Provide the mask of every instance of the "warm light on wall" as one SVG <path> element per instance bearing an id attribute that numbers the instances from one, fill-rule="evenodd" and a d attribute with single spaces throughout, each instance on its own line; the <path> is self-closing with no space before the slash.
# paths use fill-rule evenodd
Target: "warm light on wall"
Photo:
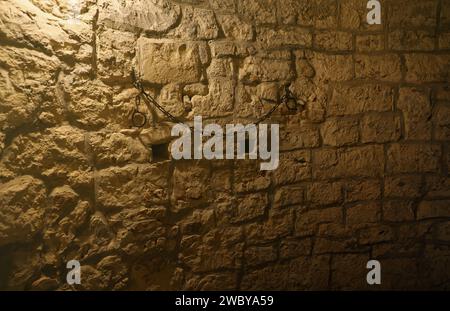
<path id="1" fill-rule="evenodd" d="M 67 0 L 67 4 L 69 16 L 69 22 L 75 23 L 79 20 L 78 18 L 80 14 L 81 10 L 81 1 L 79 0 Z"/>

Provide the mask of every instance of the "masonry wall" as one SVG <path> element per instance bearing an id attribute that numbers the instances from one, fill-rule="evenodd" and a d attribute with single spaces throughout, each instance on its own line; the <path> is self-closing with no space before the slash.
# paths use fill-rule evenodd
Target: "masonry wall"
<path id="1" fill-rule="evenodd" d="M 80 0 L 74 7 L 62 0 L 0 0 L 0 289 L 42 289 L 239 290 L 406 289 L 450 289 L 450 180 L 447 173 L 450 165 L 450 0 L 382 1 L 382 25 L 367 25 L 366 0 L 238 0 L 132 1 Z M 171 125 L 160 113 L 142 103 L 139 109 L 147 114 L 149 121 L 143 130 L 132 128 L 131 120 L 137 92 L 130 83 L 130 69 L 135 68 L 148 90 L 172 114 L 189 121 L 195 116 L 219 123 L 251 123 L 268 111 L 283 94 L 285 85 L 306 105 L 293 113 L 282 106 L 267 122 L 280 124 L 281 142 L 280 167 L 272 172 L 260 172 L 258 160 L 173 161 L 168 152 Z M 382 264 L 382 285 L 369 287 L 366 282 L 366 263 L 373 258 Z M 69 286 L 66 282 L 66 263 L 74 258 L 82 264 L 82 285 Z"/>

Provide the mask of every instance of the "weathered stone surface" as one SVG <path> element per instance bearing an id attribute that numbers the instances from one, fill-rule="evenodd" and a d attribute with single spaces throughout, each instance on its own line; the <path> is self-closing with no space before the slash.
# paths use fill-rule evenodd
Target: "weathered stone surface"
<path id="1" fill-rule="evenodd" d="M 307 148 L 318 147 L 320 144 L 320 136 L 318 128 L 311 124 L 311 123 L 307 121 L 305 122 L 300 122 L 300 124 L 290 123 L 284 128 L 280 134 L 280 149 L 284 151 L 285 150 L 292 150 L 302 148 Z"/>
<path id="2" fill-rule="evenodd" d="M 69 33 L 66 29 L 65 23 L 68 23 L 60 16 L 56 16 L 47 12 L 43 11 L 38 7 L 39 3 L 35 4 L 30 1 L 9 1 L 2 4 L 2 10 L 0 13 L 0 21 L 3 26 L 0 32 L 1 36 L 9 41 L 16 42 L 31 49 L 38 46 L 44 49 L 48 52 L 53 52 L 61 56 L 73 55 L 81 44 L 71 36 L 75 33 Z M 78 27 L 82 32 L 74 34 L 82 37 L 85 35 L 89 37 L 91 30 L 86 27 Z M 55 11 L 59 9 L 57 3 L 53 3 Z M 87 26 L 81 20 L 78 25 Z"/>
<path id="3" fill-rule="evenodd" d="M 393 54 L 388 54 L 384 55 L 373 55 L 355 56 L 355 72 L 356 78 L 361 79 L 366 79 L 378 81 L 390 81 L 397 82 L 401 79 L 402 75 L 401 70 L 401 65 L 400 56 Z"/>
<path id="4" fill-rule="evenodd" d="M 309 255 L 311 253 L 312 243 L 311 239 L 307 238 L 308 239 L 302 239 L 298 240 L 294 239 L 288 239 L 284 240 L 280 246 L 280 258 L 283 259 L 292 258 Z"/>
<path id="5" fill-rule="evenodd" d="M 450 33 L 443 33 L 439 35 L 439 44 L 438 44 L 440 49 L 450 49 Z"/>
<path id="6" fill-rule="evenodd" d="M 61 86 L 64 93 L 64 102 L 67 102 L 69 116 L 76 119 L 79 124 L 88 128 L 95 129 L 106 126 L 107 122 L 113 118 L 114 112 L 114 108 L 112 105 L 112 89 L 102 82 L 98 80 L 89 80 L 71 75 L 65 77 Z"/>
<path id="7" fill-rule="evenodd" d="M 356 289 L 405 290 L 440 290 L 448 288 L 450 178 L 448 57 L 450 16 L 450 0 L 382 0 L 381 26 L 367 24 L 367 0 L 120 0 L 108 1 L 14 0 L 1 2 L 0 25 L 0 290 L 352 290 Z M 260 160 L 175 160 L 170 155 L 172 121 L 151 104 L 136 101 L 137 91 L 130 83 L 130 73 L 134 67 L 146 90 L 162 106 L 179 119 L 191 121 L 194 116 L 203 116 L 203 124 L 252 123 L 270 111 L 289 89 L 301 104 L 295 112 L 282 104 L 264 123 L 280 124 L 280 165 L 275 171 L 260 171 Z M 382 285 L 374 287 L 366 285 L 368 259 L 379 259 L 382 264 Z M 66 284 L 65 266 L 71 258 L 82 262 L 82 285 Z M 148 118 L 144 128 L 134 127 L 130 119 L 136 108 Z"/>
<path id="8" fill-rule="evenodd" d="M 181 13 L 178 5 L 173 4 L 169 1 L 163 0 L 151 1 L 147 0 L 129 1 L 105 1 L 103 0 L 98 3 L 99 9 L 98 23 L 120 30 L 133 31 L 144 31 L 160 33 L 168 30 L 176 23 Z"/>
<path id="9" fill-rule="evenodd" d="M 406 54 L 405 57 L 407 72 L 405 78 L 407 82 L 441 82 L 448 81 L 448 77 L 450 62 L 450 57 L 447 55 L 440 55 L 418 54 Z"/>
<path id="10" fill-rule="evenodd" d="M 197 236 L 185 236 L 180 243 L 181 251 L 179 258 L 185 262 L 194 272 L 203 272 L 220 269 L 235 269 L 240 266 L 243 255 L 242 230 L 239 228 L 229 228 L 225 229 L 220 229 L 212 230 L 203 237 Z M 215 252 L 216 256 L 210 256 L 211 252 Z"/>
<path id="11" fill-rule="evenodd" d="M 1 86 L 0 95 L 2 99 L 2 112 L 0 112 L 1 126 L 3 130 L 10 130 L 32 121 L 37 110 L 37 104 L 36 104 L 29 100 L 26 93 L 16 91 L 11 82 L 8 72 L 2 69 L 1 71 L 0 82 Z"/>
<path id="12" fill-rule="evenodd" d="M 291 28 L 275 30 L 273 28 L 263 27 L 258 27 L 256 31 L 256 40 L 262 47 L 267 48 L 277 48 L 285 46 L 312 47 L 312 35 L 309 31 L 302 28 Z"/>
<path id="13" fill-rule="evenodd" d="M 166 85 L 162 88 L 160 93 L 159 102 L 164 109 L 176 117 L 181 117 L 188 111 L 184 105 L 182 97 L 182 90 L 181 85 L 172 83 Z M 160 111 L 157 112 L 162 119 L 164 116 Z"/>
<path id="14" fill-rule="evenodd" d="M 357 35 L 356 38 L 356 50 L 359 52 L 371 52 L 382 51 L 384 48 L 384 36 L 379 34 L 378 35 L 374 34 L 365 34 L 361 35 Z"/>
<path id="15" fill-rule="evenodd" d="M 215 11 L 227 13 L 234 13 L 235 11 L 235 1 L 233 0 L 209 0 L 209 3 L 210 5 L 214 10 Z"/>
<path id="16" fill-rule="evenodd" d="M 252 41 L 254 37 L 254 31 L 252 25 L 243 21 L 235 15 L 219 15 L 218 19 L 225 35 L 227 38 L 236 40 L 247 41 Z"/>
<path id="17" fill-rule="evenodd" d="M 369 260 L 369 254 L 339 254 L 334 256 L 331 268 L 332 269 L 331 286 L 333 289 L 340 290 L 345 290 L 351 288 L 366 289 L 370 288 L 365 278 L 363 277 L 367 275 L 367 269 L 365 269 L 365 266 Z"/>
<path id="18" fill-rule="evenodd" d="M 431 139 L 431 132 L 432 128 L 431 121 L 431 116 L 432 110 L 430 101 L 430 97 L 427 91 L 414 88 L 401 88 L 399 93 L 398 108 L 402 110 L 405 122 L 405 136 L 409 139 L 416 139 L 427 140 Z"/>
<path id="19" fill-rule="evenodd" d="M 209 78 L 225 78 L 232 79 L 235 69 L 235 65 L 233 64 L 233 60 L 230 58 L 213 58 L 208 68 L 207 69 L 207 74 Z"/>
<path id="20" fill-rule="evenodd" d="M 423 51 L 428 51 L 434 49 L 435 35 L 433 32 L 427 31 L 423 31 L 419 30 L 415 31 L 396 30 L 389 33 L 389 48 L 393 50 Z"/>
<path id="21" fill-rule="evenodd" d="M 297 24 L 303 26 L 314 26 L 318 28 L 329 28 L 337 25 L 337 5 L 335 1 L 329 0 L 310 1 L 304 0 L 279 0 L 277 3 L 277 13 L 278 21 L 283 24 Z"/>
<path id="22" fill-rule="evenodd" d="M 49 56 L 41 52 L 29 49 L 6 46 L 0 46 L 0 53 L 1 65 L 0 72 L 1 100 L 0 121 L 0 128 L 3 130 L 14 130 L 26 124 L 36 122 L 41 115 L 38 113 L 51 113 L 58 117 L 62 112 L 62 108 L 59 103 L 55 103 L 54 92 L 52 85 L 55 81 L 57 71 L 61 64 L 57 57 L 53 56 Z M 29 68 L 28 74 L 24 75 L 23 72 L 23 68 Z"/>
<path id="23" fill-rule="evenodd" d="M 323 123 L 321 127 L 321 134 L 324 145 L 335 146 L 342 146 L 354 144 L 359 141 L 359 124 L 357 120 L 351 119 L 329 119 Z"/>
<path id="24" fill-rule="evenodd" d="M 375 202 L 369 202 L 365 203 L 359 203 L 348 208 L 346 212 L 346 223 L 349 225 L 357 226 L 368 223 L 375 223 L 379 221 L 381 216 L 381 207 L 379 203 Z"/>
<path id="25" fill-rule="evenodd" d="M 185 163 L 176 166 L 172 177 L 173 181 L 172 182 L 174 186 L 171 195 L 171 201 L 175 211 L 181 210 L 189 207 L 190 204 L 194 204 L 198 205 L 203 204 L 208 201 L 208 186 L 209 168 L 201 162 L 193 166 L 188 165 Z"/>
<path id="26" fill-rule="evenodd" d="M 238 203 L 235 209 L 235 212 L 233 216 L 233 222 L 241 222 L 255 219 L 264 215 L 264 214 L 269 202 L 268 201 L 267 195 L 263 194 L 249 194 L 251 195 L 246 195 L 242 197 L 238 198 Z"/>
<path id="27" fill-rule="evenodd" d="M 151 159 L 150 151 L 138 140 L 124 135 L 120 133 L 115 133 L 97 132 L 89 135 L 88 141 L 96 165 L 101 166 L 121 165 L 131 163 L 145 163 L 150 161 Z"/>
<path id="28" fill-rule="evenodd" d="M 278 169 L 273 172 L 273 177 L 275 185 L 284 184 L 290 184 L 302 181 L 310 178 L 311 174 L 311 157 L 309 152 L 303 151 L 293 151 L 280 154 L 280 161 Z"/>
<path id="29" fill-rule="evenodd" d="M 107 28 L 97 34 L 96 43 L 96 56 L 98 64 L 97 67 L 98 73 L 102 80 L 109 82 L 116 81 L 129 81 L 132 68 L 132 60 L 135 54 L 134 46 L 136 41 L 135 36 L 131 33 Z"/>
<path id="30" fill-rule="evenodd" d="M 263 190 L 267 189 L 271 183 L 269 174 L 266 172 L 258 170 L 259 165 L 258 163 L 250 160 L 246 160 L 237 162 L 234 172 L 234 187 L 237 192 L 249 192 Z"/>
<path id="31" fill-rule="evenodd" d="M 447 105 L 439 105 L 434 108 L 433 115 L 433 120 L 435 124 L 435 139 L 444 141 L 448 141 L 450 138 L 450 107 Z"/>
<path id="32" fill-rule="evenodd" d="M 195 43 L 185 42 L 179 42 L 167 40 L 140 38 L 137 42 L 137 61 L 139 73 L 143 80 L 148 82 L 157 84 L 176 83 L 192 83 L 200 81 L 201 76 L 202 56 L 204 46 Z"/>
<path id="33" fill-rule="evenodd" d="M 326 111 L 328 116 L 336 116 L 358 114 L 363 112 L 378 111 L 388 111 L 392 109 L 393 105 L 393 91 L 391 87 L 383 85 L 372 85 L 357 86 L 340 86 L 334 89 Z"/>
<path id="34" fill-rule="evenodd" d="M 393 198 L 416 198 L 421 196 L 422 190 L 421 191 L 422 180 L 421 176 L 411 175 L 406 175 L 402 176 L 390 176 L 385 178 L 384 185 L 384 193 L 386 197 Z"/>
<path id="35" fill-rule="evenodd" d="M 306 197 L 309 202 L 314 205 L 326 205 L 337 204 L 341 202 L 342 198 L 342 186 L 340 182 L 317 182 L 308 186 L 306 193 Z"/>
<path id="36" fill-rule="evenodd" d="M 275 82 L 263 82 L 255 86 L 242 83 L 239 83 L 236 88 L 236 97 L 235 112 L 239 118 L 259 118 L 268 113 L 272 106 L 279 96 L 279 85 Z M 301 138 L 298 135 L 297 130 L 299 130 L 299 123 L 295 124 L 290 124 L 286 126 L 286 134 L 285 140 L 288 149 L 290 144 L 300 143 Z M 308 132 L 309 128 L 305 125 L 305 131 Z M 279 144 L 284 144 L 282 139 Z M 278 115 L 280 113 L 275 112 L 274 115 Z M 280 148 L 284 149 L 285 145 Z M 245 123 L 247 122 L 241 121 L 239 121 Z M 280 135 L 284 135 L 281 132 Z"/>
<path id="37" fill-rule="evenodd" d="M 435 176 L 428 176 L 425 181 L 425 186 L 426 196 L 427 198 L 431 198 L 448 197 L 450 192 L 449 189 L 450 182 L 450 178 L 444 177 L 437 175 L 433 175 Z"/>
<path id="38" fill-rule="evenodd" d="M 322 31 L 315 34 L 315 44 L 318 48 L 333 51 L 347 51 L 352 50 L 352 35 L 351 33 L 336 31 Z"/>
<path id="39" fill-rule="evenodd" d="M 230 80 L 226 79 L 212 79 L 209 84 L 209 91 L 207 95 L 203 96 L 197 95 L 192 98 L 192 114 L 195 116 L 212 116 L 214 117 L 226 115 L 232 112 L 233 108 L 234 100 L 234 82 Z"/>
<path id="40" fill-rule="evenodd" d="M 297 205 L 303 203 L 304 199 L 304 188 L 300 186 L 284 186 L 279 189 L 275 192 L 274 203 L 273 202 L 274 207 L 282 207 L 292 205 Z"/>
<path id="41" fill-rule="evenodd" d="M 215 290 L 236 290 L 237 286 L 237 277 L 235 273 L 215 273 L 213 274 L 208 274 L 207 276 L 201 277 L 195 276 L 189 279 L 185 287 L 185 290 L 202 290 L 206 291 Z"/>
<path id="42" fill-rule="evenodd" d="M 217 24 L 215 16 L 213 11 L 199 8 L 185 7 L 182 10 L 182 14 L 183 18 L 180 24 L 173 32 L 173 36 L 182 39 L 196 39 L 203 40 L 214 39 L 218 37 L 219 31 L 219 27 Z"/>
<path id="43" fill-rule="evenodd" d="M 353 63 L 351 55 L 335 55 L 320 53 L 314 53 L 312 57 L 309 61 L 316 72 L 316 76 L 317 80 L 322 82 L 337 81 L 347 81 L 353 79 Z"/>
<path id="44" fill-rule="evenodd" d="M 402 201 L 396 200 L 398 201 L 388 201 L 383 204 L 383 220 L 391 222 L 399 222 L 410 221 L 414 220 L 414 209 L 412 201 Z"/>
<path id="45" fill-rule="evenodd" d="M 251 83 L 254 82 L 267 82 L 280 80 L 285 81 L 293 80 L 293 73 L 291 69 L 290 61 L 286 60 L 279 60 L 252 56 L 245 59 L 242 64 L 239 73 L 239 79 L 242 81 Z"/>
<path id="46" fill-rule="evenodd" d="M 264 290 L 303 290 L 309 288 L 322 289 L 327 287 L 329 271 L 328 265 L 323 264 L 328 260 L 329 260 L 327 256 L 320 256 L 311 258 L 309 257 L 300 257 L 287 263 L 266 267 L 249 273 L 245 275 L 242 281 L 242 286 L 243 290 L 253 290 L 257 288 L 260 288 Z"/>
<path id="47" fill-rule="evenodd" d="M 31 241 L 32 238 L 44 228 L 45 219 L 44 221 L 46 198 L 46 189 L 43 182 L 30 176 L 21 176 L 0 185 L 0 246 L 4 246 L 13 243 L 25 243 Z"/>
<path id="48" fill-rule="evenodd" d="M 267 23 L 276 23 L 276 14 L 275 16 L 276 8 L 276 1 L 272 0 L 259 0 L 251 1 L 239 0 L 237 4 L 238 12 L 240 14 L 251 20 L 254 20 L 256 24 Z"/>
<path id="49" fill-rule="evenodd" d="M 253 244 L 262 243 L 275 240 L 289 235 L 292 233 L 294 226 L 294 215 L 293 210 L 289 209 L 279 209 L 270 211 L 267 221 L 260 223 L 252 223 L 248 225 L 245 230 L 248 242 Z"/>
<path id="50" fill-rule="evenodd" d="M 417 219 L 437 218 L 441 217 L 442 218 L 449 217 L 450 212 L 448 208 L 449 204 L 449 200 L 436 200 L 434 201 L 423 201 L 419 204 L 417 212 Z"/>
<path id="51" fill-rule="evenodd" d="M 389 26 L 393 28 L 398 27 L 432 27 L 436 26 L 436 8 L 437 4 L 435 1 L 429 0 L 410 3 L 404 0 L 400 0 L 390 4 Z"/>
<path id="52" fill-rule="evenodd" d="M 63 126 L 55 128 L 50 128 L 41 133 L 36 133 L 26 134 L 18 136 L 4 152 L 3 163 L 18 172 L 22 172 L 26 174 L 40 174 L 52 178 L 64 178 L 71 172 L 81 169 L 85 169 L 89 166 L 85 152 L 85 141 L 83 131 L 70 126 Z"/>
<path id="53" fill-rule="evenodd" d="M 163 204 L 168 201 L 167 182 L 168 184 L 167 167 L 164 163 L 157 165 L 145 164 L 143 165 L 130 165 L 122 167 L 113 167 L 98 171 L 95 178 L 96 188 L 96 203 L 106 209 L 118 209 L 151 206 L 155 204 Z"/>
<path id="54" fill-rule="evenodd" d="M 400 140 L 401 134 L 401 120 L 399 115 L 392 113 L 374 113 L 370 114 L 366 114 L 362 119 L 361 124 L 361 143 L 383 143 Z"/>
<path id="55" fill-rule="evenodd" d="M 245 250 L 244 254 L 246 261 L 246 263 L 249 267 L 256 266 L 269 263 L 270 262 L 275 261 L 277 257 L 276 249 L 272 246 L 250 246 Z"/>
<path id="56" fill-rule="evenodd" d="M 67 186 L 58 187 L 52 190 L 52 191 L 49 196 L 53 205 L 59 209 L 68 208 L 73 209 L 78 201 L 78 194 L 70 187 L 66 185 Z"/>
<path id="57" fill-rule="evenodd" d="M 340 12 L 340 16 L 341 24 L 344 29 L 355 30 L 378 30 L 382 29 L 384 23 L 382 19 L 382 25 L 368 25 L 367 20 L 367 2 L 356 0 L 342 0 L 341 3 Z M 382 8 L 384 8 L 388 5 L 382 1 Z"/>
<path id="58" fill-rule="evenodd" d="M 387 154 L 387 167 L 390 172 L 397 173 L 429 172 L 438 172 L 440 169 L 440 164 L 441 150 L 439 146 L 430 144 L 404 144 L 394 144 L 389 147 Z"/>
<path id="59" fill-rule="evenodd" d="M 319 224 L 330 223 L 341 223 L 343 219 L 342 209 L 338 207 L 330 207 L 332 208 L 310 210 L 308 211 L 302 211 L 301 209 L 296 213 L 295 232 L 295 236 L 313 236 L 317 229 Z"/>
<path id="60" fill-rule="evenodd" d="M 377 180 L 373 180 L 367 179 L 369 180 L 354 180 L 347 183 L 344 187 L 345 194 L 345 198 L 347 202 L 363 201 L 370 200 L 378 200 L 381 196 L 381 183 Z"/>
<path id="61" fill-rule="evenodd" d="M 333 149 L 324 149 L 316 151 L 313 157 L 313 176 L 317 178 L 329 178 L 344 177 L 359 176 L 363 177 L 374 176 L 381 176 L 384 170 L 384 164 L 383 149 L 381 146 L 369 145 L 369 146 L 349 148 Z M 348 171 L 347 167 L 352 167 L 352 169 Z"/>

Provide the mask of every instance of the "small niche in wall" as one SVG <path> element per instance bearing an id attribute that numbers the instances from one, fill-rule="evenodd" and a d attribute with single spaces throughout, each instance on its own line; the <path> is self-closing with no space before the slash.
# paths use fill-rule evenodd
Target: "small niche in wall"
<path id="1" fill-rule="evenodd" d="M 168 160 L 170 160 L 169 149 L 169 144 L 167 143 L 163 143 L 165 144 L 152 145 L 152 162 L 160 162 Z"/>

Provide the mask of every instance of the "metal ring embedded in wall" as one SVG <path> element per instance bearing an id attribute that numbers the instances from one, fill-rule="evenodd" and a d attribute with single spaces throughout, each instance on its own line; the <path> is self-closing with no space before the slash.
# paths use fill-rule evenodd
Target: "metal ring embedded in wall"
<path id="1" fill-rule="evenodd" d="M 145 114 L 135 109 L 132 115 L 132 124 L 134 127 L 141 128 L 145 126 L 147 122 L 147 118 Z M 139 121 L 140 118 L 140 123 Z"/>
<path id="2" fill-rule="evenodd" d="M 289 87 L 285 87 L 285 93 L 281 99 L 282 103 L 284 103 L 288 110 L 291 111 L 297 111 L 297 109 L 299 105 L 298 101 L 294 94 L 289 90 Z"/>

